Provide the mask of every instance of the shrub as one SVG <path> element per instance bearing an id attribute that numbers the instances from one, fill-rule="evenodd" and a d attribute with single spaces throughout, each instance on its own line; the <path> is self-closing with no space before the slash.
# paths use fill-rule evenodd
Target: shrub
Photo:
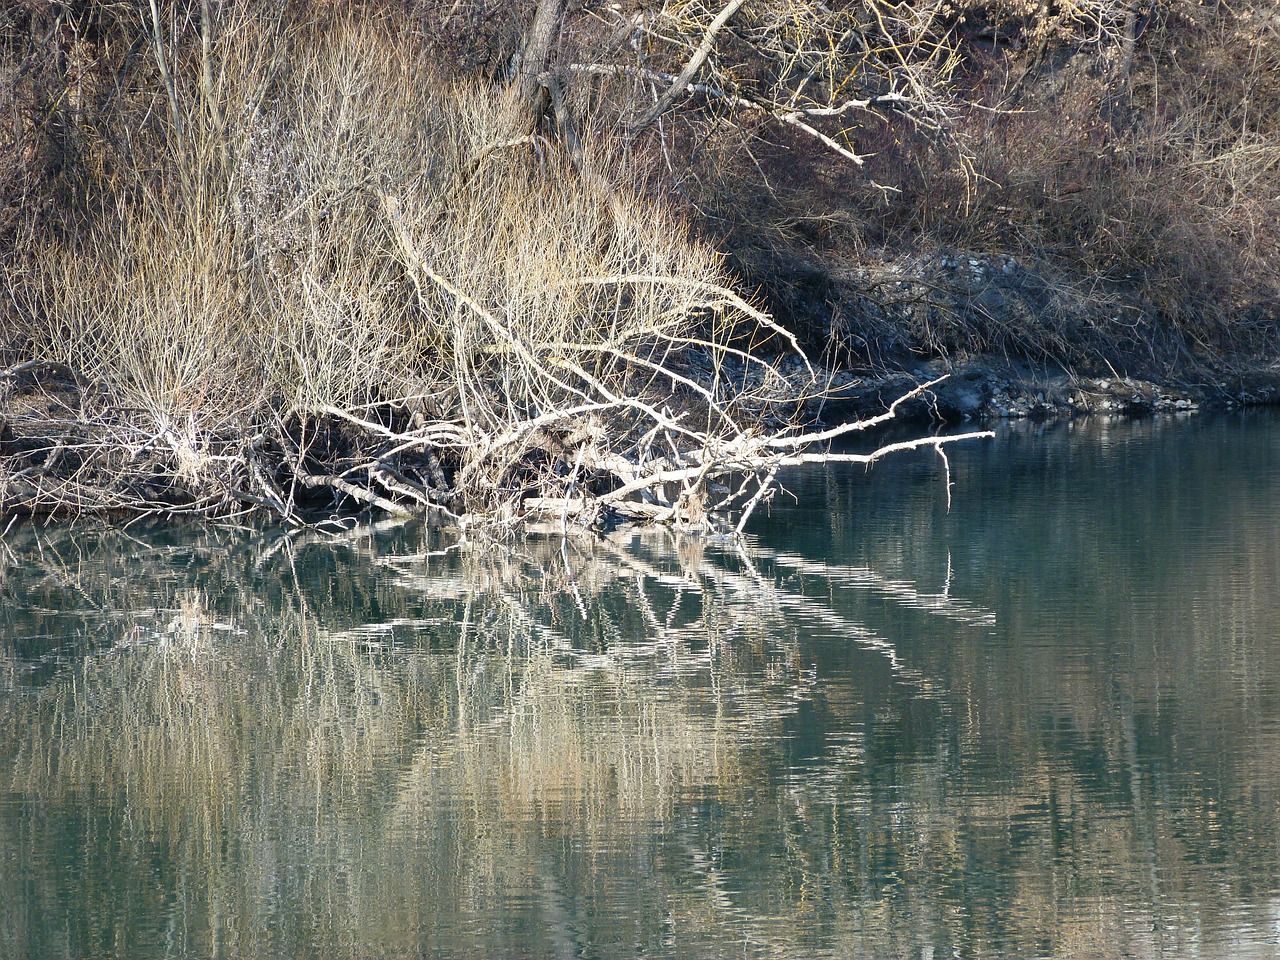
<path id="1" fill-rule="evenodd" d="M 74 475 L 54 489 L 36 486 L 45 507 L 90 507 L 103 502 L 102 488 L 127 490 L 104 501 L 126 503 L 158 475 L 180 481 L 181 495 L 203 510 L 234 509 L 248 497 L 290 516 L 312 488 L 391 508 L 388 496 L 482 512 L 539 484 L 574 487 L 578 475 L 614 471 L 665 432 L 684 445 L 738 432 L 730 407 L 680 369 L 691 349 L 718 364 L 740 322 L 773 336 L 772 323 L 733 293 L 717 254 L 690 234 L 602 131 L 582 130 L 580 150 L 570 155 L 535 132 L 516 92 L 489 84 L 448 82 L 415 55 L 410 36 L 369 18 L 264 24 L 243 11 L 222 26 L 217 71 L 173 71 L 170 124 L 136 121 L 127 154 L 107 180 L 111 201 L 24 246 L 29 271 L 10 277 L 10 291 L 30 330 L 32 359 L 76 372 L 83 421 Z M 705 401 L 698 424 L 680 425 L 680 395 Z M 355 467 L 383 483 L 375 494 L 347 479 Z M 165 103 L 141 91 L 132 101 L 152 117 Z"/>

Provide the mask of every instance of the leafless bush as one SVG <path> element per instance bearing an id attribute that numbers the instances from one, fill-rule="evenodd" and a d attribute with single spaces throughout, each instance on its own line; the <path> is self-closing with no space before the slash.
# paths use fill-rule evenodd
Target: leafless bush
<path id="1" fill-rule="evenodd" d="M 767 493 L 778 466 L 810 457 L 806 447 L 829 436 L 797 434 L 789 417 L 822 386 L 812 374 L 794 382 L 755 353 L 763 340 L 794 349 L 791 337 L 737 292 L 714 250 L 692 236 L 604 133 L 582 127 L 569 150 L 530 129 L 524 97 L 516 87 L 448 83 L 416 56 L 407 34 L 365 17 L 282 27 L 233 10 L 225 21 L 200 23 L 201 54 L 181 53 L 155 14 L 150 35 L 163 97 L 145 105 L 170 123 L 136 131 L 112 183 L 115 206 L 68 233 L 32 240 L 26 255 L 42 268 L 9 284 L 34 334 L 31 368 L 65 377 L 66 430 L 45 436 L 28 418 L 14 422 L 29 433 L 0 497 L 10 510 L 157 509 L 176 500 L 192 511 L 226 515 L 257 504 L 298 522 L 305 507 L 346 503 L 399 513 L 426 510 L 502 519 L 526 511 L 593 523 L 605 513 L 702 525 L 716 506 L 750 511 Z"/>

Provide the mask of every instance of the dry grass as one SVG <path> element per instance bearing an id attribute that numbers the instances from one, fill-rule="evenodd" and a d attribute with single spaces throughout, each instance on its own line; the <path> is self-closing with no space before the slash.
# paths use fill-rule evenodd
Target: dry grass
<path id="1" fill-rule="evenodd" d="M 226 128 L 189 122 L 181 144 L 169 138 L 113 185 L 119 206 L 75 237 L 32 249 L 30 259 L 53 266 L 15 288 L 34 326 L 39 357 L 65 363 L 91 380 L 122 387 L 124 403 L 220 421 L 270 402 L 305 408 L 358 405 L 407 384 L 431 391 L 496 342 L 479 313 L 442 288 L 407 296 L 422 262 L 484 310 L 495 311 L 522 343 L 599 343 L 606 328 L 623 342 L 634 332 L 670 329 L 696 297 L 675 287 L 640 294 L 619 310 L 615 291 L 599 292 L 577 280 L 640 273 L 699 283 L 723 281 L 711 252 L 681 238 L 682 230 L 664 211 L 584 188 L 566 162 L 529 136 L 516 107 L 494 88 L 451 87 L 414 57 L 405 40 L 364 22 L 289 40 L 305 53 L 282 79 L 263 66 L 279 36 L 253 36 L 251 24 L 228 25 L 237 34 L 218 102 L 249 107 L 226 111 Z M 489 386 L 472 380 L 477 405 L 497 402 Z M 598 165 L 600 182 L 626 181 L 626 171 Z M 501 350 L 489 350 L 498 360 L 483 372 L 503 378 Z M 516 387 L 508 392 L 514 406 L 534 400 Z M 395 223 L 386 215 L 385 198 L 395 200 Z M 401 244 L 397 226 L 406 230 L 412 249 Z"/>
<path id="2" fill-rule="evenodd" d="M 427 421 L 468 506 L 483 508 L 504 491 L 509 472 L 538 447 L 522 424 L 574 406 L 608 413 L 618 438 L 636 442 L 635 425 L 688 380 L 670 369 L 712 319 L 727 337 L 740 320 L 769 323 L 735 295 L 714 251 L 695 240 L 602 135 L 583 130 L 581 155 L 572 159 L 530 128 L 520 103 L 502 87 L 450 84 L 417 56 L 410 36 L 367 18 L 285 25 L 241 14 L 220 25 L 216 78 L 208 89 L 175 68 L 176 120 L 139 126 L 102 189 L 113 199 L 62 230 L 37 235 L 20 250 L 7 287 L 24 320 L 29 359 L 76 372 L 89 440 L 71 482 L 38 491 L 46 506 L 91 507 L 103 481 L 92 472 L 121 471 L 120 449 L 187 482 L 197 503 L 232 505 L 244 491 L 292 516 L 299 473 L 333 453 L 333 430 L 316 424 L 325 417 L 385 434 Z M 294 481 L 251 464 L 265 437 L 293 460 Z M 154 117 L 165 101 L 145 89 L 135 100 Z M 725 413 L 714 403 L 702 428 L 717 430 Z M 102 143 L 125 134 L 102 127 Z M 348 436 L 339 455 L 356 456 Z"/>
<path id="3" fill-rule="evenodd" d="M 978 75 L 975 98 L 999 109 L 970 109 L 957 119 L 957 136 L 972 156 L 972 175 L 918 154 L 902 182 L 904 196 L 881 217 L 888 244 L 941 245 L 984 254 L 1007 254 L 1039 266 L 1043 275 L 1069 286 L 1088 321 L 1055 343 L 1030 336 L 1033 356 L 1038 344 L 1057 359 L 1094 365 L 1135 351 L 1181 365 L 1188 350 L 1202 358 L 1264 356 L 1276 349 L 1275 319 L 1280 289 L 1280 161 L 1274 118 L 1280 114 L 1280 93 L 1274 80 L 1280 45 L 1269 4 L 1244 5 L 1232 10 L 1157 9 L 1126 65 L 1122 45 L 1084 54 L 1070 47 L 1050 53 L 1037 81 L 1010 92 L 1020 70 L 995 62 Z"/>

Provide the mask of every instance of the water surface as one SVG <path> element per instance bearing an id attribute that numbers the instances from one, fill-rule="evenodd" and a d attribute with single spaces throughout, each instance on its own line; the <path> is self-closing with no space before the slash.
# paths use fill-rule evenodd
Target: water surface
<path id="1" fill-rule="evenodd" d="M 531 541 L 509 551 L 453 550 L 432 532 L 405 526 L 362 529 L 345 538 L 164 526 L 13 526 L 0 544 L 0 957 L 33 957 L 1269 957 L 1280 954 L 1280 419 L 1264 415 L 1023 428 L 951 453 L 952 504 L 936 457 L 794 474 L 742 549 L 648 534 L 582 543 Z"/>

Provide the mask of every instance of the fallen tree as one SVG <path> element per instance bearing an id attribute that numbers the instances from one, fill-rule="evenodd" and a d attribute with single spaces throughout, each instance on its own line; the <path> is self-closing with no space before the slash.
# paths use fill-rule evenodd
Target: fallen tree
<path id="1" fill-rule="evenodd" d="M 582 401 L 522 419 L 510 418 L 499 432 L 462 420 L 407 415 L 414 398 L 400 397 L 367 407 L 320 407 L 273 417 L 254 432 L 194 433 L 189 425 L 162 428 L 109 401 L 110 391 L 83 384 L 64 366 L 28 362 L 0 373 L 10 412 L 0 431 L 0 515 L 59 515 L 95 512 L 190 514 L 224 520 L 258 512 L 299 526 L 341 522 L 338 517 L 368 510 L 398 516 L 425 515 L 466 529 L 511 530 L 552 522 L 559 531 L 608 528 L 623 523 L 660 523 L 691 531 L 740 533 L 754 509 L 774 495 L 782 469 L 803 464 L 839 462 L 869 465 L 887 454 L 931 447 L 946 461 L 944 444 L 991 435 L 979 432 L 895 442 L 864 453 L 831 452 L 831 441 L 879 426 L 894 417 L 901 404 L 927 392 L 936 382 L 920 384 L 879 415 L 823 429 L 780 417 L 766 408 L 811 402 L 821 391 L 787 392 L 744 384 L 773 376 L 788 384 L 777 363 L 742 355 L 760 370 L 733 369 L 739 380 L 718 396 L 692 379 L 693 369 L 641 363 L 644 376 L 659 375 L 685 385 L 690 395 L 678 410 L 670 406 L 676 395 L 620 397 L 572 361 L 563 363 L 575 376 L 548 374 L 556 387 L 578 392 Z M 745 411 L 752 404 L 760 411 L 748 422 Z M 712 348 L 702 343 L 698 349 L 704 359 Z"/>

